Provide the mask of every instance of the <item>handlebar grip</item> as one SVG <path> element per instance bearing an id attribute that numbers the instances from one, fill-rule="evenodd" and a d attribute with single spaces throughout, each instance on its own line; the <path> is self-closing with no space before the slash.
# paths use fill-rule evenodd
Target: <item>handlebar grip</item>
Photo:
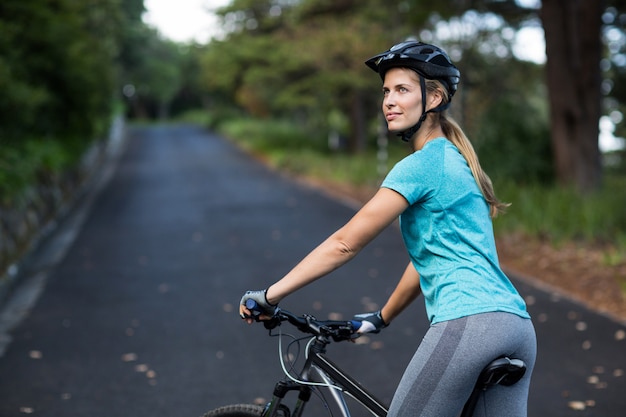
<path id="1" fill-rule="evenodd" d="M 362 322 L 360 321 L 354 320 L 350 320 L 351 326 L 352 324 L 352 329 L 354 332 L 358 331 L 362 324 Z"/>
<path id="2" fill-rule="evenodd" d="M 256 301 L 252 299 L 247 299 L 245 303 L 246 308 L 248 308 L 251 312 L 253 316 L 259 316 L 259 315 L 264 312 L 262 310 Z"/>

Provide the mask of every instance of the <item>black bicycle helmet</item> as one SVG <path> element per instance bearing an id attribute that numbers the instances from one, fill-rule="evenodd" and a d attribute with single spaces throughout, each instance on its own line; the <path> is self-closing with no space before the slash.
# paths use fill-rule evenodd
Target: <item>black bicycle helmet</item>
<path id="1" fill-rule="evenodd" d="M 452 97 L 455 93 L 460 79 L 460 73 L 447 54 L 439 47 L 417 41 L 407 41 L 402 43 L 395 45 L 388 50 L 369 59 L 364 63 L 370 68 L 379 74 L 382 79 L 390 68 L 399 67 L 404 67 L 412 69 L 419 75 L 422 93 L 422 102 L 426 102 L 426 92 L 424 78 L 438 80 L 446 87 L 448 94 L 448 102 L 442 105 L 423 113 L 418 123 L 406 131 L 399 134 L 407 142 L 420 127 L 428 112 L 436 112 L 445 110 L 449 107 Z"/>
<path id="2" fill-rule="evenodd" d="M 383 79 L 385 74 L 390 68 L 397 67 L 407 67 L 413 69 L 420 75 L 428 79 L 432 79 L 441 81 L 447 89 L 450 97 L 456 92 L 460 77 L 460 72 L 452 63 L 447 53 L 440 48 L 436 46 L 415 41 L 408 41 L 393 46 L 392 48 L 367 60 L 366 65 L 379 74 Z"/>

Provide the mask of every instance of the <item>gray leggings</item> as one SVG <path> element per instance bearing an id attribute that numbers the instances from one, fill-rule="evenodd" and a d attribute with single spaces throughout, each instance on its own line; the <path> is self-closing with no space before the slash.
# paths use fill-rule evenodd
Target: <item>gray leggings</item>
<path id="1" fill-rule="evenodd" d="M 502 356 L 521 359 L 525 362 L 528 368 L 525 375 L 517 384 L 508 387 L 498 385 L 481 394 L 474 415 L 482 417 L 526 417 L 529 386 L 536 355 L 536 335 L 531 321 L 509 313 L 495 312 L 474 315 L 450 321 L 437 323 L 431 326 L 407 368 L 394 395 L 388 414 L 389 417 L 458 417 L 473 388 L 475 382 L 482 369 L 491 361 Z"/>

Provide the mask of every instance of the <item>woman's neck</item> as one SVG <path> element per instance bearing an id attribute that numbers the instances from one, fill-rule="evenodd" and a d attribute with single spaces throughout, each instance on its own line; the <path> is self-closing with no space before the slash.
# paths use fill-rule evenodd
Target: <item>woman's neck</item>
<path id="1" fill-rule="evenodd" d="M 429 141 L 436 138 L 445 136 L 442 129 L 440 125 L 428 125 L 423 127 L 417 131 L 412 142 L 414 151 L 421 150 L 425 145 Z"/>

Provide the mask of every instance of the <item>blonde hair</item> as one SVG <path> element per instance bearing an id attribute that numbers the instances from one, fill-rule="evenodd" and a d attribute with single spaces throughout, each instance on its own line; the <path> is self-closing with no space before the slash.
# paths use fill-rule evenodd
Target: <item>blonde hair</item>
<path id="1" fill-rule="evenodd" d="M 490 208 L 490 215 L 493 219 L 499 214 L 504 212 L 506 208 L 510 206 L 510 203 L 505 203 L 498 200 L 495 193 L 491 179 L 484 171 L 481 166 L 477 155 L 470 141 L 456 121 L 442 112 L 428 113 L 434 118 L 434 122 L 438 121 L 445 135 L 459 150 L 467 162 L 479 188 Z M 431 94 L 436 92 L 440 94 L 442 98 L 442 105 L 449 102 L 449 97 L 445 88 L 442 83 L 436 80 L 430 80 L 426 79 L 426 86 L 427 94 Z"/>

